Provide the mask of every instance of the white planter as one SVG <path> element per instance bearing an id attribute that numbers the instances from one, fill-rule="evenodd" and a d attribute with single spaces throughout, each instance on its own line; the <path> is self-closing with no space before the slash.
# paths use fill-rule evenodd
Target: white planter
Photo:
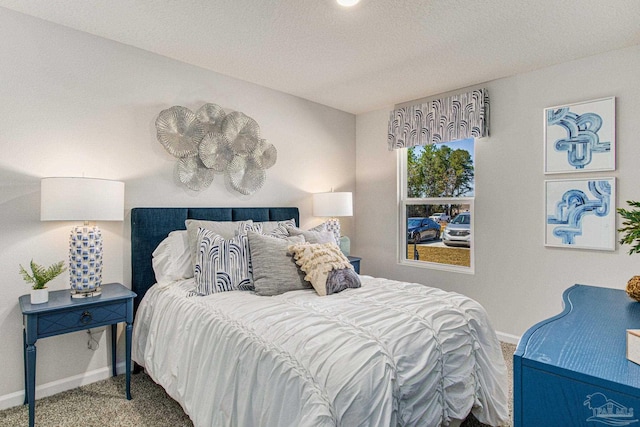
<path id="1" fill-rule="evenodd" d="M 40 304 L 48 302 L 48 289 L 44 288 L 46 289 L 32 289 L 30 292 L 30 300 L 31 304 Z"/>

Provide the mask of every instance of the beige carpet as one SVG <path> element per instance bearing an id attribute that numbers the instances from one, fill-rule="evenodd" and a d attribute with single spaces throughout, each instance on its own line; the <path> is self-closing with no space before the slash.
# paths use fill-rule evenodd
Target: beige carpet
<path id="1" fill-rule="evenodd" d="M 145 373 L 132 375 L 131 388 L 132 400 L 128 401 L 125 397 L 125 379 L 122 375 L 41 399 L 36 401 L 36 427 L 80 427 L 129 426 L 133 427 L 154 426 L 194 426 L 178 403 L 168 397 L 162 388 L 154 383 Z M 23 405 L 18 407 L 11 408 L 0 412 L 0 426 L 28 426 L 28 407 Z"/>
<path id="2" fill-rule="evenodd" d="M 123 375 L 64 392 L 36 401 L 36 427 L 91 427 L 118 426 L 144 427 L 148 426 L 169 427 L 193 426 L 190 420 L 184 413 L 180 405 L 166 395 L 163 389 L 157 385 L 144 373 L 132 375 L 131 388 L 133 400 L 129 401 L 125 400 L 125 383 Z M 0 426 L 28 426 L 28 406 L 20 405 L 0 412 Z M 502 347 L 509 373 L 510 395 L 512 397 L 512 357 L 516 346 L 503 343 Z M 464 427 L 483 426 L 474 419 L 468 419 L 463 423 Z M 513 404 L 510 400 L 510 412 Z"/>

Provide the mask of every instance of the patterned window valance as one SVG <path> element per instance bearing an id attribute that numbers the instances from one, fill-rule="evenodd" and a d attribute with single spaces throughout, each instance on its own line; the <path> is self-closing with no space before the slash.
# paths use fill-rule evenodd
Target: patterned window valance
<path id="1" fill-rule="evenodd" d="M 487 89 L 478 89 L 469 92 L 431 101 L 426 103 L 414 105 L 397 109 L 391 112 L 388 130 L 388 146 L 390 151 L 394 149 L 460 140 L 473 137 L 478 138 L 487 136 L 489 132 L 489 99 Z"/>

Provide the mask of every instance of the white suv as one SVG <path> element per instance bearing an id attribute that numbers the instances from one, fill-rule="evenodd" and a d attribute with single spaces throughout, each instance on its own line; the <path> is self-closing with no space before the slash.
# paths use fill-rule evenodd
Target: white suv
<path id="1" fill-rule="evenodd" d="M 429 217 L 431 219 L 438 222 L 449 222 L 451 218 L 450 217 L 450 216 L 444 213 L 435 213 Z"/>

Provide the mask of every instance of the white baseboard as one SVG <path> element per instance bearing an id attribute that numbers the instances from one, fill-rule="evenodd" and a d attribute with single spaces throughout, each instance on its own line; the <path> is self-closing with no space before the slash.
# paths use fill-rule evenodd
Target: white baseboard
<path id="1" fill-rule="evenodd" d="M 498 338 L 501 342 L 503 342 L 511 344 L 515 344 L 517 345 L 520 339 L 520 337 L 515 335 L 505 333 L 497 331 L 496 334 Z"/>
<path id="2" fill-rule="evenodd" d="M 82 386 L 106 379 L 111 377 L 112 371 L 111 366 L 98 369 L 81 374 L 36 386 L 36 400 L 45 397 Z M 12 407 L 24 404 L 24 390 L 0 396 L 0 410 L 6 409 Z M 125 363 L 121 362 L 116 365 L 116 371 L 119 375 L 125 372 Z"/>

